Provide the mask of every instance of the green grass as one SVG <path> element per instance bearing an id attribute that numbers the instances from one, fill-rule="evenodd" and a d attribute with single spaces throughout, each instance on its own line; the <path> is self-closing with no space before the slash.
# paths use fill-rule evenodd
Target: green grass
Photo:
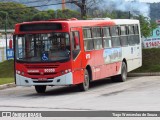
<path id="1" fill-rule="evenodd" d="M 0 85 L 9 83 L 13 83 L 14 82 L 14 78 L 0 78 Z"/>
<path id="2" fill-rule="evenodd" d="M 1 62 L 0 65 L 0 85 L 14 82 L 14 61 L 13 60 L 9 60 L 7 61 Z"/>
<path id="3" fill-rule="evenodd" d="M 9 60 L 7 61 L 1 62 L 0 65 L 0 79 L 3 78 L 13 78 L 14 76 L 14 61 L 13 60 Z"/>
<path id="4" fill-rule="evenodd" d="M 143 49 L 142 54 L 142 67 L 139 68 L 131 72 L 143 73 L 142 72 L 144 73 L 147 72 L 160 72 L 160 48 L 153 48 L 151 49 Z"/>

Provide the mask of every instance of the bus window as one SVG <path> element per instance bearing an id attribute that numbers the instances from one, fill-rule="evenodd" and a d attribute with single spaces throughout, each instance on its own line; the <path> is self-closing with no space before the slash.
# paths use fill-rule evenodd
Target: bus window
<path id="1" fill-rule="evenodd" d="M 93 50 L 94 48 L 93 42 L 91 34 L 91 29 L 89 28 L 83 28 L 83 32 L 84 42 L 84 49 L 87 51 Z"/>
<path id="2" fill-rule="evenodd" d="M 128 44 L 128 39 L 126 26 L 120 26 L 121 35 L 120 36 L 120 41 L 122 46 L 127 46 Z"/>
<path id="3" fill-rule="evenodd" d="M 113 26 L 112 28 L 111 26 L 112 36 L 112 47 L 117 47 L 121 46 L 119 36 L 119 27 L 115 26 Z"/>
<path id="4" fill-rule="evenodd" d="M 93 37 L 94 43 L 94 47 L 96 50 L 101 49 L 102 49 L 102 39 L 101 28 L 100 27 L 96 27 L 92 29 Z"/>
<path id="5" fill-rule="evenodd" d="M 112 47 L 111 44 L 111 39 L 110 28 L 108 27 L 104 27 L 103 29 L 102 27 L 103 33 L 103 46 L 104 48 L 108 48 Z"/>
<path id="6" fill-rule="evenodd" d="M 91 38 L 91 29 L 89 28 L 84 28 L 83 30 L 83 34 L 84 38 Z"/>
<path id="7" fill-rule="evenodd" d="M 129 32 L 128 40 L 129 44 L 130 45 L 134 45 L 135 44 L 134 35 L 134 25 L 130 25 L 128 26 Z"/>
<path id="8" fill-rule="evenodd" d="M 20 61 L 31 62 L 38 62 L 55 61 L 64 61 L 69 60 L 70 56 L 69 54 L 70 52 L 69 36 L 68 33 L 45 33 L 43 34 L 33 34 L 17 35 L 16 38 L 16 50 L 19 51 L 16 55 L 16 60 Z M 68 45 L 68 49 L 67 47 Z"/>
<path id="9" fill-rule="evenodd" d="M 135 37 L 134 40 L 135 38 L 135 43 L 138 44 L 140 43 L 139 32 L 138 25 L 135 25 L 134 29 L 135 27 L 134 31 L 135 29 L 134 33 L 135 31 Z"/>
<path id="10" fill-rule="evenodd" d="M 71 33 L 72 43 L 72 51 L 73 59 L 75 59 L 79 53 L 80 51 L 80 39 L 79 32 L 78 31 L 74 31 Z"/>

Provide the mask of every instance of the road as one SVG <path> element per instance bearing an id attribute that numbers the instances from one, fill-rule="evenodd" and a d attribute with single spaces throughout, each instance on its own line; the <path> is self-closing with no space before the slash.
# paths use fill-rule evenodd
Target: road
<path id="1" fill-rule="evenodd" d="M 78 88 L 74 86 L 75 87 L 48 87 L 45 94 L 37 94 L 34 89 L 34 87 L 17 87 L 0 90 L 0 109 L 2 110 L 15 111 L 13 110 L 20 111 L 59 111 L 64 110 L 68 111 L 83 110 L 98 110 L 121 111 L 160 111 L 160 76 L 149 76 L 151 77 L 145 76 L 147 77 L 134 77 L 130 78 L 125 82 L 111 82 L 111 79 L 106 80 L 102 80 L 91 83 L 91 88 L 86 92 L 79 92 Z"/>

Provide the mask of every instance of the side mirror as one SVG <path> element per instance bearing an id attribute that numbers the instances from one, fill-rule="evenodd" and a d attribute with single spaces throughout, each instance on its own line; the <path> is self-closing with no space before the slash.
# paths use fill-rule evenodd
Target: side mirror
<path id="1" fill-rule="evenodd" d="M 74 48 L 76 48 L 76 46 L 79 46 L 79 40 L 77 36 L 75 36 L 74 39 Z"/>

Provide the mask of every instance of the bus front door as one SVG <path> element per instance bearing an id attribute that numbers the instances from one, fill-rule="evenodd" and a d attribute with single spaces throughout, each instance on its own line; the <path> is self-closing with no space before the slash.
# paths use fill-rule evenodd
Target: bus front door
<path id="1" fill-rule="evenodd" d="M 81 51 L 81 46 L 80 41 L 82 34 L 82 32 L 80 28 L 71 28 L 71 38 L 72 54 L 72 63 L 73 79 L 73 84 L 75 84 L 82 83 L 83 81 L 83 74 L 82 63 L 82 59 L 83 55 Z"/>

